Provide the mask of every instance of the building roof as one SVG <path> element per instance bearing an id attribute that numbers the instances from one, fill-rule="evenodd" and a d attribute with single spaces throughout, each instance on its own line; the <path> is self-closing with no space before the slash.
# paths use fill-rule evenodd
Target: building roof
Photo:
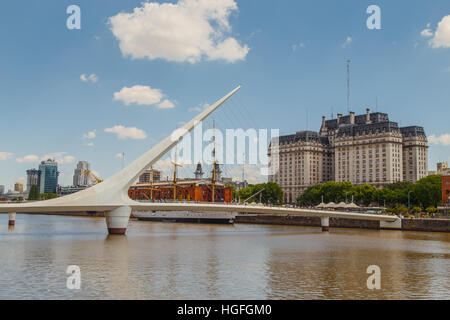
<path id="1" fill-rule="evenodd" d="M 320 136 L 318 132 L 312 131 L 300 131 L 295 134 L 291 135 L 281 136 L 279 138 L 279 143 L 285 143 L 306 142 L 313 142 L 325 144 L 328 144 L 328 138 L 324 136 Z"/>
<path id="2" fill-rule="evenodd" d="M 400 133 L 404 136 L 425 136 L 424 128 L 419 126 L 399 127 L 397 122 L 390 121 L 388 114 L 379 112 L 371 113 L 369 109 L 367 109 L 367 113 L 360 115 L 354 115 L 354 113 L 344 116 L 339 115 L 338 119 L 324 120 L 325 126 L 322 125 L 322 129 L 333 130 L 337 130 L 336 135 L 337 137 L 346 136 L 353 136 L 371 134 L 375 134 L 385 132 L 395 132 Z M 312 142 L 319 143 L 323 145 L 328 145 L 330 142 L 327 134 L 321 135 L 317 132 L 313 131 L 299 131 L 294 134 L 282 136 L 279 137 L 279 144 L 287 143 L 306 142 Z M 370 123 L 365 122 L 368 115 L 370 118 Z M 276 144 L 273 138 L 270 145 L 271 147 L 273 142 L 275 146 Z M 351 118 L 354 117 L 354 123 L 351 123 Z"/>
<path id="3" fill-rule="evenodd" d="M 376 112 L 374 113 L 370 113 L 370 121 L 373 123 L 388 122 L 389 120 L 388 114 L 384 113 Z M 325 121 L 325 124 L 328 129 L 337 129 L 338 127 L 338 119 L 336 118 L 337 119 L 333 119 Z M 366 124 L 366 114 L 361 114 L 363 115 L 355 115 L 355 125 L 362 125 Z M 350 120 L 350 115 L 344 115 L 346 116 L 341 116 L 339 120 L 339 125 L 351 125 Z"/>
<path id="4" fill-rule="evenodd" d="M 383 132 L 399 132 L 399 128 L 397 123 L 389 121 L 387 122 L 379 122 L 367 124 L 341 126 L 338 131 L 337 136 L 339 137 L 345 135 L 353 136 L 367 134 L 371 134 Z"/>
<path id="5" fill-rule="evenodd" d="M 417 126 L 407 126 L 409 127 L 404 127 L 400 128 L 402 135 L 407 136 L 425 136 L 425 132 L 423 127 Z"/>

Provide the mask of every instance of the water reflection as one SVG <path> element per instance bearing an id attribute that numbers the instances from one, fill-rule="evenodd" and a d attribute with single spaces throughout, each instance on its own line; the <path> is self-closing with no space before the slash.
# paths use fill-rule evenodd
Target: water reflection
<path id="1" fill-rule="evenodd" d="M 158 223 L 131 221 L 126 236 L 107 236 L 104 219 L 51 216 L 19 215 L 15 229 L 6 228 L 8 217 L 0 216 L 0 254 L 2 261 L 0 265 L 0 299 L 11 298 L 28 299 L 32 298 L 49 299 L 300 299 L 367 299 L 448 298 L 450 239 L 449 234 L 437 233 L 336 229 L 324 234 L 317 228 L 253 225 L 218 226 L 210 225 Z M 66 270 L 69 265 L 79 265 L 82 275 L 81 291 L 66 289 Z M 381 290 L 366 289 L 367 267 L 374 264 L 380 266 L 382 275 Z"/>

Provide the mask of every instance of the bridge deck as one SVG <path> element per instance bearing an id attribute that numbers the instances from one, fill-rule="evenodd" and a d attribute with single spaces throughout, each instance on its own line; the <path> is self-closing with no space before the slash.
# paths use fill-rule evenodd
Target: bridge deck
<path id="1" fill-rule="evenodd" d="M 336 211 L 331 211 L 312 209 L 289 208 L 273 206 L 273 207 L 254 205 L 218 204 L 194 203 L 141 203 L 130 200 L 129 206 L 135 211 L 206 211 L 210 212 L 219 211 L 244 213 L 267 214 L 284 214 L 304 216 L 332 217 L 349 219 L 372 220 L 392 222 L 399 218 L 394 216 Z M 6 204 L 0 204 L 0 213 L 16 212 L 19 213 L 43 213 L 93 211 L 103 212 L 113 210 L 124 205 L 106 205 L 68 206 L 61 205 L 55 206 L 51 206 L 38 202 L 32 202 L 30 203 Z"/>

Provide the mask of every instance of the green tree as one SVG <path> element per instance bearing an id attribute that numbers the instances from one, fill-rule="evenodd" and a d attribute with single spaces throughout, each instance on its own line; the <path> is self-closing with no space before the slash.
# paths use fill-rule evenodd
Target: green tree
<path id="1" fill-rule="evenodd" d="M 359 186 L 354 186 L 349 182 L 336 182 L 330 181 L 323 184 L 311 186 L 306 189 L 303 194 L 298 197 L 297 202 L 305 206 L 314 206 L 320 203 L 323 196 L 323 201 L 327 203 L 332 201 L 337 203 L 346 199 L 350 202 L 352 195 L 355 203 L 367 205 L 373 202 L 393 208 L 403 208 L 408 205 L 408 193 L 410 193 L 410 200 L 411 206 L 424 207 L 432 206 L 437 207 L 441 200 L 441 176 L 437 175 L 432 175 L 421 179 L 415 183 L 407 182 L 396 182 L 388 185 L 381 189 L 377 189 L 373 186 L 367 184 Z"/>
<path id="2" fill-rule="evenodd" d="M 353 185 L 349 182 L 339 182 L 329 181 L 323 184 L 311 186 L 306 189 L 303 194 L 298 197 L 297 202 L 301 204 L 301 205 L 314 206 L 318 204 L 322 201 L 322 196 L 324 202 L 338 202 L 345 201 L 345 199 L 350 200 L 352 195 L 356 193 Z"/>
<path id="3" fill-rule="evenodd" d="M 43 200 L 47 200 L 57 198 L 57 194 L 53 193 L 41 193 L 43 194 L 39 194 L 39 199 Z"/>
<path id="4" fill-rule="evenodd" d="M 269 182 L 264 184 L 264 190 L 262 193 L 262 199 L 263 203 L 268 204 L 274 204 L 278 205 L 283 203 L 284 193 L 281 187 L 276 183 L 272 182 Z"/>
<path id="5" fill-rule="evenodd" d="M 432 206 L 437 207 L 441 201 L 442 191 L 441 179 L 442 179 L 440 175 L 431 175 L 426 177 L 425 177 L 416 182 L 412 189 L 414 193 L 414 204 L 423 206 L 424 207 Z"/>
<path id="6" fill-rule="evenodd" d="M 243 201 L 250 197 L 253 193 L 254 195 L 253 189 L 254 191 L 254 186 L 250 184 L 248 187 L 240 189 L 237 193 L 238 198 L 240 198 L 240 201 Z"/>
<path id="7" fill-rule="evenodd" d="M 282 204 L 283 202 L 284 194 L 282 189 L 277 183 L 270 182 L 266 183 L 258 184 L 254 185 L 250 185 L 246 188 L 241 189 L 237 192 L 237 196 L 243 201 L 247 199 L 248 202 L 259 202 L 260 198 L 262 203 L 269 204 Z M 261 193 L 251 198 L 250 197 L 260 191 L 263 190 Z"/>
<path id="8" fill-rule="evenodd" d="M 28 200 L 39 200 L 39 193 L 38 186 L 34 184 L 33 184 L 30 189 L 29 196 L 28 195 Z"/>
<path id="9" fill-rule="evenodd" d="M 394 213 L 399 214 L 407 214 L 408 212 L 408 208 L 404 206 L 399 205 L 394 208 Z"/>
<path id="10" fill-rule="evenodd" d="M 368 184 L 364 184 L 366 185 L 357 186 L 353 187 L 351 193 L 354 197 L 354 201 L 360 204 L 368 205 L 373 202 L 377 202 L 378 195 L 378 191 L 375 187 Z"/>

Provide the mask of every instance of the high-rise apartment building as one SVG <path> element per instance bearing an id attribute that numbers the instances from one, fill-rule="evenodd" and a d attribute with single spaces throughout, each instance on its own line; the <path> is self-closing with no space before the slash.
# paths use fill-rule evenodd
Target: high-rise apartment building
<path id="1" fill-rule="evenodd" d="M 57 193 L 58 178 L 59 174 L 56 161 L 49 159 L 46 161 L 42 161 L 39 167 L 39 171 L 41 171 L 40 184 L 39 193 Z"/>
<path id="2" fill-rule="evenodd" d="M 20 182 L 16 182 L 14 185 L 14 191 L 16 192 L 23 193 L 24 191 L 24 183 Z"/>
<path id="3" fill-rule="evenodd" d="M 449 162 L 438 162 L 436 165 L 437 169 L 437 173 L 446 172 L 449 170 L 448 163 Z"/>
<path id="4" fill-rule="evenodd" d="M 428 175 L 428 145 L 426 136 L 423 127 L 411 126 L 413 127 L 405 127 L 400 129 L 403 137 L 403 181 L 414 182 Z"/>
<path id="5" fill-rule="evenodd" d="M 88 186 L 90 183 L 88 174 L 85 172 L 90 169 L 90 164 L 86 161 L 79 161 L 75 170 L 74 168 L 73 182 L 73 186 L 77 187 L 84 186 Z"/>
<path id="6" fill-rule="evenodd" d="M 446 176 L 450 176 L 450 169 L 448 165 L 448 162 L 438 162 L 437 165 L 437 169 L 436 174 L 438 174 Z"/>
<path id="7" fill-rule="evenodd" d="M 0 195 L 5 194 L 5 186 L 4 185 L 0 185 Z"/>
<path id="8" fill-rule="evenodd" d="M 277 146 L 271 145 L 268 152 L 272 166 L 277 167 L 278 171 L 269 177 L 269 181 L 276 182 L 284 189 L 286 202 L 295 202 L 297 197 L 309 186 L 330 181 L 342 182 L 349 181 L 356 185 L 369 184 L 379 187 L 398 181 L 407 181 L 414 182 L 427 175 L 428 159 L 428 146 L 426 137 L 423 127 L 413 126 L 400 128 L 396 122 L 390 121 L 388 115 L 384 113 L 370 113 L 370 109 L 366 109 L 366 113 L 362 115 L 356 115 L 352 111 L 346 117 L 338 113 L 337 118 L 329 120 L 323 117 L 320 132 L 306 131 L 298 132 L 293 135 L 281 136 Z"/>
<path id="9" fill-rule="evenodd" d="M 30 192 L 32 185 L 37 185 L 38 188 L 40 188 L 40 184 L 41 172 L 42 171 L 34 169 L 30 169 L 26 171 L 27 175 L 27 192 Z"/>

